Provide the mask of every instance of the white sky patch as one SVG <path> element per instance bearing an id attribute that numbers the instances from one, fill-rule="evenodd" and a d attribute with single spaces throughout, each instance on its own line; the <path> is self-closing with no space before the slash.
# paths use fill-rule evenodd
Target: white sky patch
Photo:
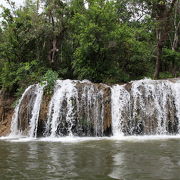
<path id="1" fill-rule="evenodd" d="M 85 0 L 84 1 L 84 5 L 86 9 L 89 9 L 89 3 Z"/>
<path id="2" fill-rule="evenodd" d="M 14 3 L 15 1 L 15 7 L 19 7 L 23 5 L 24 4 L 24 0 L 13 0 Z M 0 0 L 0 6 L 2 6 L 9 8 L 10 8 L 10 7 L 6 0 Z M 0 7 L 0 15 L 2 12 L 2 8 Z M 2 20 L 1 15 L 0 16 L 0 23 Z"/>
<path id="3" fill-rule="evenodd" d="M 24 1 L 25 0 L 13 0 L 13 3 L 14 1 L 16 6 L 19 6 L 23 5 Z M 6 7 L 10 7 L 9 6 L 6 0 L 0 0 L 0 5 L 2 5 Z"/>

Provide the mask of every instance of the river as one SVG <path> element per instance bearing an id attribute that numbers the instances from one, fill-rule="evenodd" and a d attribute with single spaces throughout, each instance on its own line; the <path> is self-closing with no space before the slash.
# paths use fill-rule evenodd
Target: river
<path id="1" fill-rule="evenodd" d="M 139 137 L 131 136 L 133 137 L 111 138 L 75 138 L 71 137 L 54 139 L 46 138 L 33 139 L 23 138 L 17 139 L 1 138 L 0 143 L 0 179 L 4 180 L 11 179 L 36 179 L 43 180 L 47 179 L 60 180 L 66 179 L 75 180 L 108 180 L 112 179 L 127 180 L 180 180 L 180 138 L 176 136 L 171 137 L 163 136 L 151 136 Z"/>

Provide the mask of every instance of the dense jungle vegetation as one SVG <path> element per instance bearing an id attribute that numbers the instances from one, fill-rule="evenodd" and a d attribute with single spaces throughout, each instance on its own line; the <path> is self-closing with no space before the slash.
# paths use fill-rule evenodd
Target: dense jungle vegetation
<path id="1" fill-rule="evenodd" d="M 122 83 L 127 81 L 149 77 L 155 79 L 177 77 L 180 75 L 180 42 L 179 38 L 180 32 L 180 0 L 76 0 L 67 1 L 57 0 L 26 0 L 24 6 L 18 7 L 13 1 L 7 0 L 11 8 L 1 7 L 0 46 L 0 89 L 14 95 L 19 95 L 28 85 L 46 80 L 50 83 L 58 78 L 65 79 L 87 79 L 94 82 L 113 83 Z"/>

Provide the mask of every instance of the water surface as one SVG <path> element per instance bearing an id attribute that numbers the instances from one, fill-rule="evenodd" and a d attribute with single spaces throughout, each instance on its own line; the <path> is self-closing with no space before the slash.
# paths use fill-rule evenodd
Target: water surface
<path id="1" fill-rule="evenodd" d="M 25 139 L 16 139 L 14 140 L 0 139 L 0 179 L 6 180 L 7 179 L 46 179 L 61 180 L 65 179 L 78 180 L 108 180 L 112 179 L 129 180 L 180 180 L 180 139 L 178 138 L 139 138 L 132 138 L 121 139 L 103 138 L 105 139 L 97 138 L 85 138 L 87 139 L 78 138 L 70 139 L 66 138 L 50 140 L 46 139 L 31 140 Z"/>

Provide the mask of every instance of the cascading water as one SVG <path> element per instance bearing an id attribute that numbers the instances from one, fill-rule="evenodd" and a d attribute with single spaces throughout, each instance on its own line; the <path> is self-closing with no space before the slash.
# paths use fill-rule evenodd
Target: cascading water
<path id="1" fill-rule="evenodd" d="M 54 93 L 50 102 L 48 113 L 48 119 L 46 125 L 45 136 L 49 136 L 53 137 L 60 136 L 71 136 L 75 135 L 88 136 L 92 135 L 95 136 L 103 136 L 104 107 L 103 104 L 103 89 L 99 90 L 95 85 L 88 81 L 86 81 L 58 80 L 56 83 L 54 90 Z"/>
<path id="2" fill-rule="evenodd" d="M 18 129 L 18 118 L 20 106 L 22 102 L 22 101 L 24 98 L 24 96 L 28 93 L 26 92 L 30 92 L 29 91 L 33 86 L 34 85 L 30 86 L 24 91 L 24 92 L 19 100 L 18 104 L 15 109 L 14 112 L 12 119 L 11 126 L 11 134 L 9 135 L 13 136 L 16 135 L 20 135 L 20 131 Z"/>
<path id="3" fill-rule="evenodd" d="M 109 88 L 102 84 L 98 88 L 98 86 L 88 81 L 77 82 L 78 96 L 78 101 L 77 106 L 78 110 L 79 128 L 80 129 L 83 131 L 84 131 L 84 135 L 103 136 L 104 132 L 104 121 L 106 117 L 105 114 L 105 110 L 104 93 L 104 89 Z"/>
<path id="4" fill-rule="evenodd" d="M 12 120 L 11 135 L 24 135 L 30 137 L 36 137 L 38 132 L 41 131 L 38 135 L 43 135 L 47 137 L 72 136 L 103 136 L 142 135 L 155 135 L 176 134 L 180 133 L 180 80 L 176 79 L 168 80 L 157 80 L 143 79 L 145 80 L 135 81 L 122 85 L 115 85 L 111 87 L 104 84 L 96 84 L 89 81 L 67 80 L 57 80 L 54 88 L 54 92 L 50 100 L 45 104 L 49 104 L 46 109 L 42 108 L 44 103 L 43 92 L 44 87 L 38 84 L 28 87 L 22 96 L 17 106 Z"/>
<path id="5" fill-rule="evenodd" d="M 43 94 L 43 90 L 45 85 L 42 85 L 44 86 L 38 84 L 36 85 L 36 89 L 35 91 L 36 97 L 33 108 L 32 112 L 32 116 L 29 123 L 29 128 L 30 126 L 29 133 L 29 137 L 36 137 L 37 135 L 38 117 L 39 118 L 40 107 L 42 99 Z"/>
<path id="6" fill-rule="evenodd" d="M 173 87 L 174 89 L 173 90 L 175 98 L 175 102 L 176 112 L 176 116 L 178 119 L 179 124 L 178 125 L 178 134 L 180 134 L 180 81 L 179 79 L 176 83 L 175 82 Z"/>
<path id="7" fill-rule="evenodd" d="M 18 135 L 25 135 L 29 137 L 36 137 L 37 133 L 37 127 L 39 114 L 41 102 L 42 101 L 43 91 L 45 85 L 41 85 L 37 84 L 28 87 L 23 94 L 16 108 L 12 119 L 11 130 L 11 136 Z M 21 112 L 24 111 L 25 108 L 27 108 L 26 114 L 28 114 L 28 119 L 25 120 L 29 121 L 24 123 L 24 124 L 28 124 L 26 125 L 24 125 L 24 129 L 22 129 L 22 125 L 25 117 L 21 117 Z M 28 100 L 27 105 L 26 107 L 23 107 L 23 101 L 25 101 Z"/>
<path id="8" fill-rule="evenodd" d="M 111 92 L 112 90 L 111 99 L 111 107 L 112 121 L 112 125 L 113 135 L 116 136 L 122 136 L 123 134 L 123 130 L 122 119 L 125 118 L 125 116 L 129 116 L 129 114 L 125 114 L 124 111 L 129 112 L 130 99 L 130 95 L 126 89 L 125 90 L 124 86 L 116 85 L 114 87 L 113 85 Z M 130 117 L 127 117 L 128 118 Z"/>
<path id="9" fill-rule="evenodd" d="M 62 81 L 63 80 L 58 80 L 56 83 L 53 96 L 52 97 L 49 108 L 47 125 L 46 126 L 46 135 L 50 133 L 51 136 L 54 137 L 58 135 L 62 135 L 64 133 L 67 135 L 72 136 L 72 132 L 73 120 L 75 119 L 74 110 L 73 101 L 76 101 L 78 97 L 77 96 L 77 90 L 76 90 L 74 82 L 70 80 L 66 80 Z M 66 125 L 67 127 L 68 128 L 64 129 Z"/>
<path id="10" fill-rule="evenodd" d="M 180 96 L 180 85 L 179 81 L 173 82 L 166 80 L 156 81 L 148 79 L 144 79 L 146 80 L 135 81 L 128 84 L 122 86 L 118 85 L 112 87 L 112 121 L 113 133 L 114 135 L 123 134 L 131 135 L 136 134 L 171 134 L 175 134 L 179 133 L 179 128 L 180 116 L 179 112 Z"/>

